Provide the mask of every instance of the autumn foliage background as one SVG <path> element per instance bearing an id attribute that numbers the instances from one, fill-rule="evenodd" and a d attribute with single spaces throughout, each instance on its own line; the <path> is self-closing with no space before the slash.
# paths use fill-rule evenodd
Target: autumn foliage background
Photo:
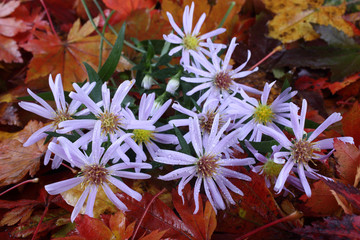
<path id="1" fill-rule="evenodd" d="M 229 8 L 230 4 L 234 4 L 223 26 L 228 30 L 216 41 L 228 44 L 232 37 L 237 37 L 238 46 L 233 57 L 234 64 L 241 64 L 245 59 L 245 52 L 248 48 L 252 54 L 248 69 L 271 53 L 259 66 L 259 71 L 244 79 L 246 84 L 261 89 L 265 83 L 277 79 L 277 86 L 272 94 L 278 94 L 284 82 L 289 82 L 299 93 L 293 101 L 300 102 L 301 97 L 307 99 L 310 106 L 306 119 L 319 124 L 333 112 L 341 112 L 343 120 L 325 133 L 327 137 L 350 136 L 354 137 L 355 145 L 334 141 L 335 152 L 328 162 L 327 168 L 319 171 L 336 180 L 332 183 L 321 180 L 311 182 L 313 193 L 311 198 L 298 191 L 294 191 L 295 195 L 277 195 L 265 185 L 263 177 L 244 169 L 251 178 L 251 182 L 234 182 L 244 191 L 244 197 L 234 196 L 238 204 L 216 214 L 204 196 L 198 215 L 193 215 L 194 203 L 190 186 L 186 187 L 184 206 L 176 190 L 176 182 L 165 183 L 155 179 L 128 182 L 131 186 L 143 195 L 143 201 L 137 202 L 120 192 L 118 196 L 130 209 L 125 214 L 108 205 L 104 197 L 95 208 L 97 219 L 82 215 L 72 224 L 69 218 L 72 208 L 69 204 L 72 196 L 49 196 L 43 186 L 75 174 L 63 166 L 54 172 L 42 160 L 46 146 L 41 141 L 25 149 L 22 145 L 30 135 L 45 124 L 45 120 L 20 108 L 17 103 L 28 95 L 25 89 L 29 88 L 38 93 L 48 91 L 48 75 L 61 74 L 65 90 L 72 91 L 72 82 L 82 82 L 88 78 L 83 61 L 96 69 L 104 62 L 112 49 L 94 29 L 81 1 L 44 0 L 22 1 L 13 0 L 0 3 L 0 184 L 1 192 L 26 179 L 39 178 L 38 183 L 28 183 L 2 195 L 0 202 L 0 239 L 125 239 L 129 238 L 142 239 L 236 239 L 266 224 L 277 223 L 250 236 L 251 239 L 360 239 L 360 149 L 360 106 L 358 102 L 360 87 L 360 5 L 359 1 L 323 0 L 237 0 L 205 1 L 195 0 L 195 20 L 204 12 L 208 15 L 201 32 L 208 32 L 218 27 Z M 167 34 L 172 30 L 166 16 L 166 11 L 171 12 L 176 22 L 181 22 L 184 7 L 192 2 L 187 0 L 107 0 L 99 1 L 85 0 L 95 25 L 110 43 L 114 44 L 116 36 L 109 28 L 99 9 L 103 10 L 105 17 L 112 15 L 108 23 L 117 31 L 126 21 L 126 40 L 139 47 L 148 40 L 163 40 L 162 35 Z M 142 54 L 124 44 L 123 55 L 111 80 L 117 83 L 137 76 L 132 63 L 139 63 Z M 285 218 L 295 212 L 294 217 Z"/>

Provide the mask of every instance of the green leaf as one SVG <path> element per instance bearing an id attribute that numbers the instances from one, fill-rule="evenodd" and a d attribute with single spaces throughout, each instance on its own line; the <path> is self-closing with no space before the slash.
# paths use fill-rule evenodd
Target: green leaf
<path id="1" fill-rule="evenodd" d="M 103 82 L 105 82 L 109 80 L 109 79 L 113 74 L 120 59 L 122 51 L 124 40 L 126 24 L 123 24 L 119 32 L 113 48 L 109 56 L 99 71 L 99 75 Z"/>
<path id="2" fill-rule="evenodd" d="M 88 64 L 84 62 L 85 63 L 83 63 L 87 71 L 88 76 L 91 83 L 94 82 L 97 84 L 89 95 L 90 98 L 96 103 L 102 100 L 102 96 L 101 89 L 103 83 L 100 77 L 94 69 Z"/>
<path id="3" fill-rule="evenodd" d="M 191 151 L 189 146 L 183 136 L 178 128 L 174 125 L 173 125 L 175 132 L 176 135 L 179 141 L 180 145 L 182 149 L 182 152 L 186 154 L 191 155 Z"/>

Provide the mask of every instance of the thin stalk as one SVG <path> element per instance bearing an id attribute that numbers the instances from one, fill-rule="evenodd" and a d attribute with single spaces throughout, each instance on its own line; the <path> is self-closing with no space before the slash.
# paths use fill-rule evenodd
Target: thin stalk
<path id="1" fill-rule="evenodd" d="M 36 228 L 34 232 L 33 236 L 31 240 L 35 240 L 36 238 L 36 236 L 40 229 L 40 227 L 42 223 L 42 222 L 46 215 L 48 211 L 52 196 L 48 197 L 46 202 L 45 209 Z"/>
<path id="2" fill-rule="evenodd" d="M 99 72 L 102 65 L 102 60 L 103 44 L 103 38 L 101 38 L 100 42 L 99 57 L 99 61 L 98 70 Z M 105 19 L 105 22 L 103 28 L 102 34 L 104 35 L 105 33 L 106 28 L 108 24 L 109 19 L 110 19 L 114 12 L 111 12 L 109 16 Z"/>
<path id="3" fill-rule="evenodd" d="M 34 178 L 34 179 L 27 180 L 20 183 L 4 191 L 5 192 L 0 193 L 0 197 L 1 196 L 10 191 L 18 187 L 27 183 L 36 183 L 40 180 L 38 178 Z"/>
<path id="4" fill-rule="evenodd" d="M 124 44 L 133 49 L 137 51 L 142 53 L 146 53 L 146 51 L 137 47 L 126 40 L 124 38 Z M 98 0 L 93 0 L 101 15 L 104 19 L 106 19 L 105 15 L 100 5 L 97 1 Z M 117 36 L 118 36 L 118 34 L 117 32 L 111 24 L 108 25 L 110 30 Z M 111 15 L 116 11 L 112 10 L 113 11 L 109 14 Z"/>
<path id="5" fill-rule="evenodd" d="M 142 222 L 145 217 L 146 213 L 148 212 L 151 205 L 155 200 L 158 196 L 165 192 L 166 189 L 164 188 L 154 196 L 149 203 L 144 212 L 139 222 L 137 228 L 136 226 L 136 230 L 135 230 L 133 235 L 132 240 L 134 240 L 140 227 Z"/>
<path id="6" fill-rule="evenodd" d="M 287 216 L 280 219 L 274 221 L 268 224 L 262 226 L 236 239 L 237 240 L 247 239 L 249 237 L 265 229 L 282 222 L 291 221 L 298 219 L 304 215 L 301 212 L 297 211 L 296 211 L 291 214 Z"/>
<path id="7" fill-rule="evenodd" d="M 94 22 L 89 10 L 85 2 L 85 0 L 81 0 L 82 3 L 84 7 L 86 13 L 89 19 L 95 30 L 101 37 L 102 38 L 103 38 L 106 43 L 113 48 L 113 44 L 111 44 L 99 30 L 96 25 L 95 22 Z"/>
<path id="8" fill-rule="evenodd" d="M 49 21 L 49 23 L 51 27 L 53 34 L 59 38 L 56 32 L 52 21 L 48 10 L 43 0 L 40 0 L 40 1 L 42 5 L 45 10 L 47 17 Z"/>
<path id="9" fill-rule="evenodd" d="M 235 4 L 236 4 L 235 1 L 232 1 L 230 4 L 229 8 L 228 9 L 220 23 L 218 27 L 219 28 L 221 28 L 225 22 L 233 8 L 234 8 Z"/>
<path id="10" fill-rule="evenodd" d="M 247 70 L 250 71 L 256 68 L 256 67 L 262 63 L 274 54 L 279 51 L 283 49 L 283 46 L 278 46 L 275 48 L 268 54 L 262 59 L 259 61 L 249 69 Z"/>

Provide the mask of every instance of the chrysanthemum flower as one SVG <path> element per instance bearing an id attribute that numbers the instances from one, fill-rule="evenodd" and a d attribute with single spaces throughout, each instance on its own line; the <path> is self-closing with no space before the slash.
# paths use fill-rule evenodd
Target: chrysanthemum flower
<path id="1" fill-rule="evenodd" d="M 224 60 L 219 59 L 217 55 L 218 51 L 212 44 L 210 39 L 208 39 L 211 55 L 211 63 L 203 54 L 199 54 L 191 50 L 190 51 L 193 57 L 204 69 L 201 69 L 196 66 L 188 64 L 184 65 L 184 68 L 188 71 L 194 73 L 197 77 L 192 78 L 188 77 L 182 77 L 181 80 L 192 83 L 199 83 L 201 84 L 195 87 L 186 94 L 190 96 L 202 90 L 207 89 L 200 97 L 197 102 L 200 105 L 205 100 L 209 98 L 225 99 L 233 92 L 237 92 L 241 89 L 256 94 L 261 94 L 261 91 L 251 87 L 235 82 L 235 79 L 242 78 L 258 70 L 258 67 L 253 70 L 241 71 L 246 65 L 251 55 L 249 50 L 248 53 L 248 57 L 245 63 L 244 63 L 232 71 L 229 63 L 236 46 L 236 38 L 233 38 L 227 51 Z"/>
<path id="2" fill-rule="evenodd" d="M 235 203 L 228 189 L 238 194 L 243 195 L 242 191 L 229 181 L 227 178 L 235 178 L 248 181 L 252 180 L 249 176 L 227 168 L 227 166 L 242 166 L 255 163 L 253 158 L 235 159 L 237 158 L 224 158 L 223 152 L 238 142 L 236 137 L 240 132 L 234 131 L 222 138 L 224 132 L 230 123 L 230 121 L 226 122 L 219 130 L 219 114 L 216 114 L 208 140 L 205 144 L 201 133 L 199 120 L 197 117 L 191 118 L 190 127 L 191 143 L 196 153 L 196 157 L 176 151 L 168 150 L 158 150 L 158 156 L 153 160 L 166 164 L 186 166 L 177 169 L 159 178 L 166 181 L 170 180 L 181 179 L 178 185 L 178 194 L 182 197 L 182 191 L 184 187 L 192 178 L 196 177 L 194 192 L 195 209 L 194 214 L 198 212 L 199 208 L 199 194 L 202 182 L 204 185 L 205 192 L 214 209 L 225 209 L 225 203 L 223 197 L 232 204 L 236 204 Z"/>
<path id="3" fill-rule="evenodd" d="M 48 136 L 47 132 L 52 132 L 58 130 L 59 126 L 59 123 L 71 119 L 74 115 L 78 115 L 77 110 L 82 103 L 74 99 L 69 105 L 65 100 L 64 92 L 62 82 L 61 75 L 57 74 L 54 82 L 50 73 L 49 78 L 49 85 L 55 100 L 56 110 L 55 110 L 44 100 L 35 94 L 29 89 L 27 90 L 31 97 L 33 97 L 40 105 L 35 103 L 20 101 L 19 106 L 28 111 L 36 114 L 47 119 L 52 120 L 51 123 L 33 133 L 29 138 L 24 144 L 24 148 L 25 147 L 29 146 Z M 88 95 L 94 87 L 96 85 L 94 84 L 85 83 L 82 88 L 81 88 L 85 95 Z M 52 168 L 57 168 L 62 163 L 62 159 L 55 155 L 52 164 Z M 47 165 L 50 159 L 51 151 L 47 150 L 44 159 L 44 164 Z M 58 138 L 54 137 L 51 142 L 56 142 Z"/>
<path id="4" fill-rule="evenodd" d="M 140 128 L 144 129 L 148 126 L 139 121 L 131 121 L 134 119 L 128 119 L 124 113 L 122 106 L 121 107 L 122 102 L 134 84 L 136 80 L 128 81 L 128 80 L 121 83 L 111 101 L 110 96 L 110 92 L 105 82 L 102 86 L 102 101 L 99 103 L 95 103 L 77 84 L 73 84 L 76 93 L 72 92 L 70 93 L 70 97 L 79 101 L 87 107 L 89 111 L 95 115 L 96 119 L 75 119 L 62 122 L 58 125 L 61 129 L 58 132 L 63 133 L 78 129 L 87 129 L 91 130 L 74 142 L 79 146 L 86 146 L 90 141 L 93 134 L 93 129 L 96 123 L 97 122 L 101 122 L 101 127 L 102 133 L 101 138 L 106 142 L 108 134 L 112 143 L 114 142 L 120 137 L 125 134 L 124 130 Z M 126 138 L 124 141 L 136 154 L 138 158 L 145 160 L 147 155 L 143 152 L 132 138 Z M 119 149 L 117 152 L 124 161 L 129 161 L 128 157 Z M 154 126 L 147 129 L 150 130 L 154 130 Z M 103 104 L 103 108 L 99 107 Z"/>
<path id="5" fill-rule="evenodd" d="M 136 129 L 132 131 L 133 135 L 132 137 L 142 150 L 144 144 L 153 159 L 156 155 L 155 153 L 160 149 L 155 142 L 158 142 L 164 144 L 178 144 L 178 140 L 176 136 L 172 134 L 160 133 L 172 129 L 168 125 L 164 125 L 156 128 L 155 124 L 168 108 L 171 103 L 171 99 L 165 102 L 162 106 L 152 113 L 152 111 L 155 99 L 155 93 L 148 94 L 150 95 L 143 94 L 139 106 L 138 118 L 144 125 L 148 125 L 149 129 L 153 126 L 154 130 Z M 128 119 L 137 120 L 132 111 L 128 108 L 126 108 L 125 111 L 128 115 Z M 122 151 L 126 152 L 127 148 Z"/>
<path id="6" fill-rule="evenodd" d="M 123 141 L 132 134 L 124 134 L 118 139 L 105 151 L 101 146 L 102 141 L 100 140 L 101 130 L 101 122 L 97 122 L 94 128 L 92 140 L 92 151 L 90 155 L 80 151 L 74 144 L 64 137 L 59 137 L 58 140 L 60 144 L 50 143 L 49 148 L 50 150 L 67 161 L 71 164 L 81 169 L 80 174 L 76 177 L 47 185 L 45 187 L 46 191 L 52 195 L 58 194 L 66 191 L 80 184 L 84 190 L 77 202 L 71 215 L 72 223 L 81 210 L 86 200 L 86 206 L 85 213 L 93 218 L 93 209 L 99 187 L 103 189 L 108 198 L 114 203 L 116 207 L 123 211 L 127 210 L 127 207 L 118 199 L 109 186 L 110 183 L 139 202 L 142 198 L 141 194 L 131 189 L 122 181 L 118 179 L 120 177 L 132 179 L 147 179 L 151 177 L 150 175 L 143 173 L 128 172 L 127 169 L 135 168 L 139 169 L 143 168 L 147 169 L 151 169 L 151 165 L 146 163 L 121 163 L 106 167 L 107 163 L 112 159 L 116 150 Z"/>
<path id="7" fill-rule="evenodd" d="M 261 95 L 261 99 L 259 102 L 257 99 L 250 97 L 242 90 L 240 92 L 243 99 L 233 98 L 233 102 L 230 104 L 229 113 L 236 114 L 240 115 L 239 128 L 242 124 L 243 131 L 250 133 L 252 130 L 252 135 L 250 136 L 249 141 L 253 141 L 260 142 L 262 137 L 262 133 L 257 127 L 257 125 L 260 124 L 267 126 L 277 131 L 281 131 L 276 124 L 290 127 L 291 123 L 289 119 L 290 117 L 290 103 L 287 101 L 296 95 L 297 91 L 291 91 L 290 87 L 284 90 L 273 102 L 269 104 L 268 100 L 271 88 L 275 83 L 275 81 L 270 84 L 266 83 L 263 91 Z M 241 123 L 246 122 L 246 125 Z"/>
<path id="8" fill-rule="evenodd" d="M 183 32 L 175 22 L 172 15 L 168 12 L 166 13 L 171 25 L 175 31 L 179 36 L 172 33 L 168 35 L 163 35 L 164 39 L 169 42 L 175 44 L 180 44 L 180 45 L 172 49 L 169 53 L 170 56 L 179 51 L 182 50 L 182 57 L 180 62 L 183 64 L 189 64 L 190 60 L 190 50 L 203 53 L 208 54 L 207 50 L 202 47 L 207 47 L 207 43 L 203 41 L 209 38 L 211 38 L 222 33 L 227 30 L 223 28 L 219 28 L 208 33 L 200 35 L 200 30 L 203 23 L 206 17 L 206 13 L 203 13 L 192 31 L 193 21 L 194 5 L 193 1 L 191 7 L 187 6 L 185 7 L 183 15 L 183 27 L 184 31 Z M 218 47 L 222 47 L 222 45 L 217 44 Z"/>
<path id="9" fill-rule="evenodd" d="M 291 127 L 296 138 L 289 140 L 284 133 L 263 125 L 258 125 L 259 130 L 263 132 L 263 133 L 272 137 L 286 150 L 284 151 L 280 151 L 274 154 L 274 162 L 282 164 L 285 164 L 279 174 L 274 189 L 279 192 L 283 189 L 284 185 L 288 178 L 290 171 L 296 171 L 298 174 L 303 188 L 307 196 L 311 197 L 311 189 L 306 176 L 317 179 L 320 177 L 326 178 L 316 172 L 316 170 L 310 167 L 309 163 L 315 160 L 324 161 L 331 155 L 334 150 L 333 147 L 333 138 L 314 141 L 325 129 L 335 122 L 340 121 L 342 117 L 339 113 L 334 113 L 327 118 L 315 131 L 310 134 L 306 134 L 304 131 L 304 127 L 307 108 L 307 103 L 304 99 L 302 103 L 301 116 L 297 115 L 298 107 L 294 104 L 290 102 L 290 111 Z M 340 137 L 338 139 L 344 142 L 348 142 L 353 143 L 353 137 Z M 328 154 L 323 154 L 321 150 L 332 149 Z"/>

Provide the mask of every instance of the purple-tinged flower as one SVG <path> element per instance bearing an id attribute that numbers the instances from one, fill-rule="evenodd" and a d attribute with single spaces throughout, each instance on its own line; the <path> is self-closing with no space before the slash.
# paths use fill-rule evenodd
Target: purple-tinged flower
<path id="1" fill-rule="evenodd" d="M 82 103 L 74 99 L 69 105 L 65 100 L 64 92 L 62 82 L 61 75 L 57 74 L 54 82 L 50 73 L 49 78 L 49 85 L 55 100 L 56 110 L 55 110 L 44 100 L 38 96 L 29 89 L 27 90 L 31 97 L 33 97 L 39 104 L 28 102 L 21 101 L 19 104 L 20 107 L 28 111 L 36 114 L 47 119 L 52 120 L 51 123 L 38 130 L 30 136 L 28 140 L 24 143 L 24 147 L 29 146 L 48 136 L 46 132 L 50 132 L 57 131 L 61 122 L 71 119 L 74 115 L 76 116 L 80 114 L 76 112 Z M 88 95 L 94 87 L 96 85 L 94 84 L 85 83 L 82 88 L 81 88 L 85 95 Z M 52 164 L 52 168 L 58 168 L 63 160 L 55 155 Z M 51 155 L 51 151 L 47 150 L 44 159 L 44 164 L 47 165 L 50 159 Z M 58 138 L 54 137 L 51 142 L 56 142 Z"/>
<path id="2" fill-rule="evenodd" d="M 58 132 L 63 133 L 78 129 L 87 129 L 91 130 L 74 142 L 79 146 L 86 146 L 91 140 L 93 133 L 93 129 L 96 123 L 97 122 L 101 122 L 101 139 L 106 142 L 109 135 L 111 142 L 115 142 L 117 139 L 125 134 L 124 130 L 140 128 L 149 130 L 153 130 L 155 127 L 145 128 L 148 126 L 139 121 L 133 121 L 127 118 L 128 114 L 125 114 L 121 104 L 135 82 L 135 80 L 130 81 L 126 80 L 120 85 L 115 93 L 114 97 L 110 100 L 110 91 L 107 87 L 106 83 L 103 84 L 101 89 L 102 93 L 102 102 L 96 103 L 76 84 L 73 85 L 77 93 L 71 92 L 69 97 L 79 101 L 87 107 L 89 111 L 95 115 L 96 119 L 75 119 L 62 122 L 58 126 L 62 128 Z M 124 141 L 136 154 L 141 160 L 145 160 L 147 155 L 143 152 L 132 138 L 126 138 Z M 119 148 L 117 152 L 120 158 L 127 162 L 130 160 Z M 99 107 L 103 104 L 103 108 Z"/>
<path id="3" fill-rule="evenodd" d="M 175 110 L 190 117 L 199 119 L 200 128 L 204 143 L 206 143 L 211 132 L 212 127 L 214 119 L 217 114 L 219 115 L 219 129 L 229 120 L 233 120 L 232 116 L 228 112 L 228 107 L 231 101 L 232 101 L 230 97 L 220 102 L 218 99 L 213 98 L 206 101 L 203 106 L 201 112 L 192 111 L 183 107 L 178 103 L 174 103 L 172 106 Z M 192 118 L 185 118 L 183 119 L 175 119 L 169 121 L 169 125 L 178 127 L 189 126 Z M 188 144 L 191 141 L 190 132 L 189 132 L 184 135 L 184 138 Z M 238 150 L 238 151 L 243 152 L 243 150 L 237 145 L 232 146 Z M 232 127 L 232 122 L 230 122 L 229 126 L 226 130 L 227 133 Z M 227 154 L 231 154 L 232 150 L 228 148 L 229 152 L 224 153 Z"/>
<path id="4" fill-rule="evenodd" d="M 140 102 L 138 116 L 138 118 L 148 129 L 153 128 L 155 130 L 135 129 L 132 131 L 133 135 L 132 137 L 142 150 L 144 144 L 153 159 L 156 155 L 155 153 L 160 149 L 155 142 L 158 142 L 164 144 L 178 144 L 178 140 L 176 136 L 172 134 L 160 133 L 172 129 L 168 125 L 164 125 L 156 128 L 155 124 L 168 108 L 172 100 L 170 99 L 154 112 L 152 112 L 153 107 L 155 99 L 155 93 L 148 94 L 150 95 L 143 94 Z M 126 108 L 125 111 L 128 115 L 128 119 L 136 121 L 136 117 L 129 108 Z M 122 151 L 126 152 L 127 148 Z"/>
<path id="5" fill-rule="evenodd" d="M 219 28 L 208 33 L 200 35 L 200 30 L 203 23 L 206 17 L 206 13 L 203 13 L 192 31 L 193 21 L 194 5 L 193 1 L 191 7 L 187 6 L 185 7 L 183 15 L 183 27 L 184 31 L 183 32 L 175 22 L 172 15 L 168 12 L 166 13 L 171 25 L 175 31 L 179 36 L 172 33 L 168 35 L 163 35 L 164 39 L 168 42 L 180 45 L 172 49 L 169 53 L 170 56 L 179 51 L 182 50 L 182 57 L 180 62 L 183 64 L 189 64 L 190 60 L 190 50 L 197 52 L 201 52 L 207 54 L 209 54 L 207 50 L 202 47 L 207 47 L 207 43 L 203 41 L 209 38 L 211 38 L 222 33 L 227 30 L 223 28 Z M 220 48 L 222 44 L 215 45 Z"/>
<path id="6" fill-rule="evenodd" d="M 50 143 L 48 148 L 57 155 L 60 156 L 71 164 L 81 169 L 80 174 L 76 177 L 47 185 L 45 187 L 46 191 L 52 195 L 58 194 L 64 192 L 81 184 L 84 190 L 77 202 L 71 215 L 72 223 L 81 210 L 86 200 L 86 205 L 85 212 L 88 216 L 93 217 L 93 209 L 99 187 L 103 189 L 108 198 L 113 202 L 116 207 L 123 211 L 127 210 L 126 205 L 120 201 L 112 191 L 109 185 L 110 183 L 125 193 L 138 201 L 142 198 L 141 194 L 131 189 L 122 181 L 117 178 L 142 179 L 147 179 L 151 177 L 149 174 L 130 172 L 126 169 L 139 168 L 151 169 L 151 165 L 146 163 L 120 163 L 107 167 L 107 163 L 112 159 L 116 150 L 123 141 L 132 134 L 125 134 L 115 141 L 106 151 L 101 146 L 102 142 L 100 138 L 101 132 L 101 122 L 97 122 L 94 128 L 92 140 L 92 153 L 88 155 L 77 148 L 74 144 L 64 137 L 59 137 L 58 140 L 60 144 Z"/>
<path id="7" fill-rule="evenodd" d="M 284 185 L 288 178 L 290 171 L 297 172 L 305 192 L 309 198 L 311 195 L 311 189 L 306 176 L 316 179 L 320 177 L 327 178 L 315 172 L 317 171 L 310 167 L 309 163 L 315 160 L 324 161 L 331 155 L 334 150 L 333 147 L 333 138 L 314 141 L 324 130 L 332 124 L 341 120 L 342 118 L 339 113 L 334 113 L 331 115 L 319 126 L 310 134 L 304 133 L 304 127 L 307 108 L 307 103 L 305 98 L 302 103 L 302 107 L 300 116 L 297 115 L 298 107 L 294 104 L 290 102 L 290 111 L 291 127 L 296 138 L 289 140 L 283 132 L 280 132 L 269 127 L 259 124 L 258 127 L 263 133 L 274 138 L 286 150 L 277 152 L 274 155 L 274 162 L 281 164 L 285 164 L 280 172 L 273 190 L 280 192 L 283 189 Z M 353 143 L 353 137 L 340 137 L 338 139 L 344 142 L 348 142 Z M 328 154 L 323 154 L 321 150 L 327 150 L 331 149 Z"/>
<path id="8" fill-rule="evenodd" d="M 257 99 L 250 97 L 242 90 L 239 91 L 243 99 L 233 98 L 233 102 L 230 105 L 229 109 L 229 113 L 235 114 L 237 113 L 240 117 L 239 126 L 233 126 L 236 128 L 242 126 L 244 132 L 252 133 L 248 141 L 253 141 L 260 142 L 262 137 L 262 132 L 258 129 L 257 125 L 260 124 L 267 126 L 277 131 L 281 131 L 279 127 L 275 124 L 279 124 L 284 126 L 291 127 L 290 116 L 290 103 L 287 101 L 296 95 L 297 91 L 291 91 L 290 87 L 284 90 L 272 103 L 268 104 L 268 100 L 271 88 L 275 83 L 275 81 L 270 84 L 266 83 L 263 91 L 261 95 L 261 101 L 258 101 Z M 247 122 L 244 124 L 242 123 Z"/>
<path id="9" fill-rule="evenodd" d="M 230 93 L 237 92 L 241 89 L 256 94 L 261 94 L 261 91 L 251 87 L 235 82 L 235 79 L 242 78 L 258 70 L 258 67 L 253 70 L 240 71 L 245 67 L 251 56 L 250 51 L 248 51 L 248 57 L 245 63 L 244 63 L 235 69 L 231 70 L 229 63 L 236 46 L 236 38 L 233 38 L 223 61 L 217 55 L 218 51 L 212 44 L 210 39 L 208 39 L 211 55 L 211 63 L 203 54 L 199 54 L 191 50 L 190 51 L 193 57 L 204 69 L 201 69 L 196 66 L 188 64 L 184 65 L 184 69 L 195 74 L 195 78 L 187 77 L 182 77 L 181 80 L 192 83 L 199 83 L 201 84 L 195 87 L 186 94 L 190 96 L 202 90 L 207 89 L 200 97 L 196 103 L 200 104 L 205 100 L 209 98 L 225 99 L 230 96 Z"/>
<path id="10" fill-rule="evenodd" d="M 204 142 L 201 133 L 199 120 L 197 117 L 191 118 L 190 126 L 191 143 L 196 153 L 196 157 L 176 151 L 168 150 L 158 150 L 157 156 L 154 160 L 161 163 L 184 166 L 158 178 L 166 181 L 170 180 L 181 179 L 178 185 L 178 194 L 182 197 L 182 191 L 184 187 L 192 178 L 196 177 L 194 192 L 195 209 L 194 214 L 198 212 L 199 206 L 198 198 L 202 182 L 204 185 L 205 192 L 214 209 L 225 209 L 225 204 L 223 197 L 232 204 L 236 204 L 235 203 L 228 189 L 238 194 L 243 195 L 242 191 L 229 181 L 227 178 L 235 178 L 248 181 L 252 180 L 249 176 L 227 168 L 227 166 L 242 166 L 249 165 L 254 163 L 254 158 L 248 158 L 240 159 L 224 157 L 223 153 L 232 146 L 237 143 L 238 130 L 231 133 L 222 138 L 224 132 L 230 123 L 228 120 L 219 130 L 219 114 L 217 114 L 214 119 L 211 131 L 207 143 Z"/>
<path id="11" fill-rule="evenodd" d="M 278 152 L 279 152 L 282 147 L 278 145 L 271 146 L 273 151 L 270 156 L 265 156 L 260 153 L 247 141 L 245 141 L 246 146 L 249 151 L 254 155 L 255 159 L 259 161 L 261 163 L 255 166 L 251 166 L 253 172 L 264 176 L 265 183 L 268 188 L 270 189 L 272 185 L 274 185 L 284 165 L 283 164 L 279 164 L 274 161 L 274 154 Z M 304 191 L 302 186 L 300 180 L 294 176 L 290 174 L 289 175 L 287 182 L 288 182 L 293 186 L 302 191 Z M 284 190 L 290 193 L 291 193 L 288 189 L 284 187 Z"/>

